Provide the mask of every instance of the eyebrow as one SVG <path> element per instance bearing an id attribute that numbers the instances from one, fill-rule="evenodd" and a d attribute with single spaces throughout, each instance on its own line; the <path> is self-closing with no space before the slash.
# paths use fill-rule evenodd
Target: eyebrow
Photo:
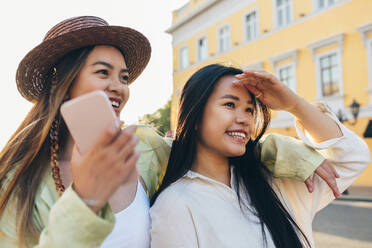
<path id="1" fill-rule="evenodd" d="M 92 66 L 97 65 L 103 65 L 107 67 L 112 70 L 113 69 L 115 68 L 110 64 L 106 62 L 102 61 L 98 61 L 94 63 L 93 62 Z M 126 67 L 125 69 L 123 69 L 119 72 L 124 73 L 129 73 L 129 71 Z"/>
<path id="2" fill-rule="evenodd" d="M 239 97 L 229 94 L 223 96 L 220 98 L 225 99 L 232 99 L 238 101 L 240 100 Z M 251 100 L 246 103 L 253 105 L 254 105 L 254 104 L 253 100 Z"/>

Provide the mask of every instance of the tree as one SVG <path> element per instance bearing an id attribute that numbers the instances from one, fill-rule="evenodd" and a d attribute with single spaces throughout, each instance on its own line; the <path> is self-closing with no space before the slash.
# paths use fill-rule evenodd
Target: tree
<path id="1" fill-rule="evenodd" d="M 146 124 L 150 124 L 154 126 L 157 130 L 157 131 L 163 135 L 165 135 L 170 129 L 170 114 L 171 100 L 169 99 L 167 103 L 161 108 L 151 114 L 146 114 L 141 118 L 139 119 L 139 123 Z"/>

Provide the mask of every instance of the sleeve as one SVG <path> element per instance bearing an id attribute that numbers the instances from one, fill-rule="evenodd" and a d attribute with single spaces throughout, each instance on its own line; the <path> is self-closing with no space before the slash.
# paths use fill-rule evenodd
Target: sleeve
<path id="1" fill-rule="evenodd" d="M 151 248 L 195 248 L 199 247 L 196 232 L 191 212 L 187 205 L 182 201 L 182 197 L 176 195 L 168 194 L 171 188 L 169 188 L 161 193 L 150 211 L 152 223 L 151 230 Z"/>
<path id="2" fill-rule="evenodd" d="M 264 138 L 261 144 L 261 160 L 266 167 L 272 172 L 274 177 L 285 178 L 289 178 L 304 182 L 309 177 L 310 177 L 317 168 L 324 160 L 323 156 L 314 149 L 306 145 L 302 142 L 294 138 L 277 134 L 267 134 Z"/>
<path id="3" fill-rule="evenodd" d="M 305 144 L 319 151 L 326 159 L 330 161 L 340 176 L 336 181 L 341 192 L 351 185 L 363 171 L 367 167 L 370 162 L 370 153 L 367 145 L 362 139 L 339 122 L 336 116 L 323 104 L 324 112 L 334 120 L 338 125 L 342 133 L 341 137 L 331 139 L 318 143 L 314 141 L 299 122 L 296 123 L 296 129 L 299 136 Z M 314 193 L 309 193 L 304 185 L 292 180 L 282 179 L 282 186 L 292 206 L 298 209 L 294 212 L 307 212 L 313 218 L 317 212 L 330 203 L 334 198 L 333 193 L 325 181 L 315 174 L 313 179 L 314 185 Z"/>
<path id="4" fill-rule="evenodd" d="M 141 142 L 139 144 L 136 149 L 140 152 L 140 157 L 137 163 L 137 166 L 140 174 L 146 185 L 148 196 L 151 197 L 156 191 L 161 183 L 166 171 L 167 166 L 171 148 L 172 140 L 168 138 L 164 138 L 157 134 L 153 127 L 149 125 L 138 125 L 137 128 L 136 134 L 139 138 Z"/>
<path id="5" fill-rule="evenodd" d="M 98 247 L 112 230 L 114 225 L 114 215 L 107 204 L 97 216 L 78 196 L 70 186 L 52 207 L 49 215 L 48 222 L 41 232 L 38 243 L 33 243 L 31 247 L 39 248 L 46 247 L 61 248 L 70 246 L 79 248 L 88 247 Z M 18 247 L 18 243 L 16 231 L 16 220 L 15 201 L 13 200 L 6 208 L 4 214 L 1 218 L 0 247 Z"/>

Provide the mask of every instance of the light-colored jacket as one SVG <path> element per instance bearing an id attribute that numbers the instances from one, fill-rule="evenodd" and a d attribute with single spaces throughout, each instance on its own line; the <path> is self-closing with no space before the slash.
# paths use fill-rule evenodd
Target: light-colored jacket
<path id="1" fill-rule="evenodd" d="M 111 231 L 114 225 L 114 215 L 108 204 L 103 208 L 98 215 L 94 214 L 77 195 L 74 191 L 72 187 L 67 188 L 61 197 L 56 193 L 54 182 L 52 178 L 51 170 L 49 169 L 41 183 L 35 199 L 35 204 L 33 212 L 33 218 L 38 228 L 41 232 L 39 241 L 28 245 L 32 247 L 64 248 L 69 247 L 79 248 L 88 247 L 99 247 L 105 238 Z M 140 174 L 144 180 L 150 197 L 154 194 L 162 179 L 165 173 L 170 151 L 171 144 L 171 140 L 163 138 L 156 133 L 151 126 L 143 125 L 139 125 L 135 134 L 139 137 L 140 141 L 136 149 L 140 152 L 140 157 L 137 164 Z M 270 149 L 270 158 L 268 162 L 269 168 L 274 172 L 274 176 L 295 178 L 303 182 L 308 177 L 311 175 L 324 158 L 314 151 L 303 144 L 298 144 L 290 139 L 286 141 L 277 140 L 276 147 L 263 146 L 263 149 Z M 15 199 L 11 199 L 0 219 L 0 247 L 5 247 L 10 248 L 18 246 L 16 231 L 16 204 Z M 296 168 L 288 167 L 289 161 L 299 161 Z M 279 163 L 275 163 L 275 158 L 280 158 Z"/>

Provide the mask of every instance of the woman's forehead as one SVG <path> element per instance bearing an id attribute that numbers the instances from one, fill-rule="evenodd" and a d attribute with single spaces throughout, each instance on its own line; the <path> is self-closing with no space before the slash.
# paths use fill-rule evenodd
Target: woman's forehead
<path id="1" fill-rule="evenodd" d="M 250 101 L 251 97 L 248 90 L 242 85 L 238 85 L 233 83 L 236 79 L 233 75 L 228 75 L 222 77 L 217 84 L 214 90 L 213 95 L 218 98 L 223 96 L 227 94 L 234 95 L 241 99 L 248 101 Z"/>

